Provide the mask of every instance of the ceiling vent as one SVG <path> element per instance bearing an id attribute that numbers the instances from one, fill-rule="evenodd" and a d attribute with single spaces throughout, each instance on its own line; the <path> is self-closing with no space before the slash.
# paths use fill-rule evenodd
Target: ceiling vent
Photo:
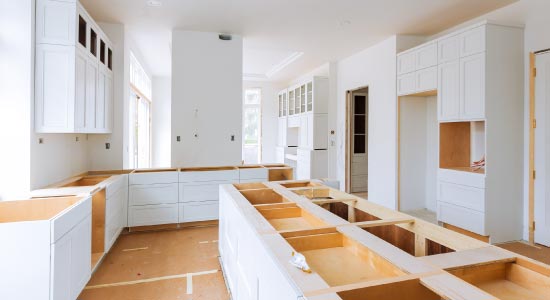
<path id="1" fill-rule="evenodd" d="M 232 40 L 232 36 L 228 34 L 219 34 L 219 39 L 224 41 L 228 41 Z"/>

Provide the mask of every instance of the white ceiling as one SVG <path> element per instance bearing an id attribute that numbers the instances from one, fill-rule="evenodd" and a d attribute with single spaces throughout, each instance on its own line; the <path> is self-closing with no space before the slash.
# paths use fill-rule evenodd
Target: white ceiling
<path id="1" fill-rule="evenodd" d="M 161 0 L 162 7 L 149 7 L 146 0 L 80 0 L 96 21 L 126 24 L 129 33 L 135 41 L 154 76 L 170 76 L 170 33 L 172 29 L 179 29 L 228 33 L 241 35 L 244 39 L 244 72 L 247 76 L 265 80 L 288 81 L 326 62 L 341 59 L 370 46 L 394 34 L 430 35 L 514 2 L 517 0 L 233 0 Z M 300 56 L 287 65 L 283 64 L 298 56 Z"/>

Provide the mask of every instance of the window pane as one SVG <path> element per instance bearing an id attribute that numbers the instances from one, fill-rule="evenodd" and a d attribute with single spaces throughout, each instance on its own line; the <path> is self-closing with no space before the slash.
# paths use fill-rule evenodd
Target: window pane
<path id="1" fill-rule="evenodd" d="M 365 135 L 354 135 L 354 153 L 359 154 L 365 153 L 366 148 L 366 144 Z"/>
<path id="2" fill-rule="evenodd" d="M 259 120 L 259 108 L 255 107 L 249 107 L 244 109 L 244 145 L 254 145 L 258 144 L 259 140 L 259 134 L 258 130 Z"/>
<path id="3" fill-rule="evenodd" d="M 355 98 L 354 105 L 355 103 L 355 114 L 366 114 L 366 98 L 365 96 L 361 96 L 357 95 L 353 98 Z"/>
<path id="4" fill-rule="evenodd" d="M 260 90 L 258 89 L 250 89 L 245 91 L 245 104 L 260 104 Z"/>

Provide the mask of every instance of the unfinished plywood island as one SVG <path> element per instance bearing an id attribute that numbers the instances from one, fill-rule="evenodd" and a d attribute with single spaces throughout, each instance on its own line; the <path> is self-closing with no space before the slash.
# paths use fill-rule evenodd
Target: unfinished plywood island
<path id="1" fill-rule="evenodd" d="M 548 299 L 550 292 L 550 267 L 527 258 L 461 234 L 325 186 L 317 181 L 287 181 L 220 185 L 220 198 L 219 248 L 223 271 L 233 299 L 245 300 L 252 299 L 266 300 L 297 299 L 321 300 L 332 299 L 354 300 L 367 299 L 410 299 L 414 300 L 447 299 L 495 299 L 508 300 L 531 299 Z M 289 263 L 296 251 L 304 256 L 312 272 L 305 272 Z"/>

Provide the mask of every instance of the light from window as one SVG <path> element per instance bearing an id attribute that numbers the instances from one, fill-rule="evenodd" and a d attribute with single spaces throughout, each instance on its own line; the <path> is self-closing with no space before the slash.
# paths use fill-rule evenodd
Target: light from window
<path id="1" fill-rule="evenodd" d="M 261 89 L 257 88 L 252 89 L 246 89 L 244 94 L 243 113 L 243 159 L 246 164 L 258 164 L 261 160 Z"/>

